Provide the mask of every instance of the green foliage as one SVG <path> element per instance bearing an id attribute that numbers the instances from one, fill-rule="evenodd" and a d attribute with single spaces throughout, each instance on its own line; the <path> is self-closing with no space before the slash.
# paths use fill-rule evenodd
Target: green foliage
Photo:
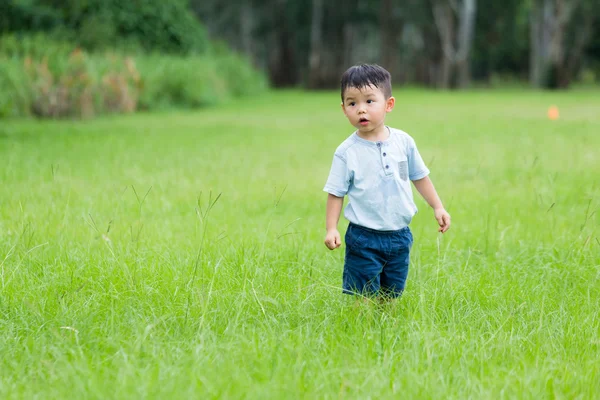
<path id="1" fill-rule="evenodd" d="M 113 42 L 109 41 L 94 43 L 97 37 L 94 26 L 99 27 L 104 31 L 110 32 L 115 39 L 119 37 L 135 40 L 147 50 L 158 49 L 170 52 L 193 53 L 201 53 L 207 50 L 208 44 L 208 38 L 203 28 L 187 8 L 187 2 L 183 0 L 168 1 L 154 0 L 143 0 L 123 2 L 119 0 L 93 0 L 87 9 L 82 11 L 83 15 L 93 15 L 96 19 L 73 17 L 74 20 L 81 21 L 81 28 L 83 32 L 88 32 L 88 46 L 93 47 L 103 47 L 110 46 Z"/>
<path id="2" fill-rule="evenodd" d="M 3 6 L 4 16 L 0 18 L 0 34 L 4 32 L 19 32 L 40 31 L 49 32 L 56 36 L 62 37 L 87 49 L 104 49 L 113 47 L 121 42 L 128 44 L 134 43 L 147 50 L 159 50 L 174 53 L 201 53 L 206 51 L 209 45 L 208 38 L 205 30 L 189 9 L 186 0 L 163 1 L 159 0 L 137 0 L 133 1 L 109 0 L 9 0 Z"/>
<path id="3" fill-rule="evenodd" d="M 55 7 L 40 0 L 2 0 L 0 3 L 0 35 L 9 32 L 32 31 L 47 31 L 56 28 L 62 22 L 61 11 Z"/>
<path id="4" fill-rule="evenodd" d="M 155 109 L 175 107 L 192 108 L 217 104 L 226 99 L 229 95 L 225 81 L 219 72 L 216 63 L 208 59 L 198 57 L 178 58 L 155 55 L 141 58 L 139 63 L 143 81 L 143 89 L 140 101 L 140 108 L 150 110 Z"/>
<path id="5" fill-rule="evenodd" d="M 44 34 L 40 33 L 34 33 L 32 34 L 9 34 L 0 36 L 0 54 L 9 57 L 16 57 L 23 58 L 27 57 L 38 58 L 62 56 L 67 55 L 76 49 L 76 45 L 68 41 L 51 38 Z"/>
<path id="6" fill-rule="evenodd" d="M 293 86 L 308 81 L 312 26 L 312 0 L 275 1 L 237 0 L 0 0 L 0 34 L 8 32 L 42 32 L 55 38 L 76 44 L 88 50 L 126 49 L 127 54 L 140 50 L 184 54 L 205 54 L 211 47 L 205 26 L 213 36 L 225 41 L 232 47 L 251 56 L 255 63 L 268 72 L 272 83 L 277 86 Z M 371 62 L 388 63 L 396 83 L 434 84 L 442 55 L 438 32 L 431 6 L 440 1 L 400 0 L 384 0 L 390 7 L 390 13 L 381 13 L 383 0 L 336 0 L 323 2 L 322 51 L 317 77 L 321 86 L 335 86 L 339 76 L 348 65 L 357 62 Z M 489 82 L 497 74 L 527 81 L 531 54 L 530 31 L 532 0 L 507 0 L 503 2 L 477 2 L 473 45 L 470 55 L 470 70 L 475 80 Z M 566 3 L 576 5 L 573 18 L 565 23 L 565 59 L 569 59 L 572 51 L 577 56 L 569 63 L 568 75 L 574 77 L 585 67 L 595 68 L 600 61 L 600 2 L 596 0 L 571 0 Z M 588 30 L 591 25 L 591 31 L 584 35 L 589 42 L 582 54 L 578 44 L 580 33 Z M 455 29 L 459 27 L 457 1 L 443 0 L 456 10 Z M 548 85 L 556 84 L 556 76 L 548 76 Z M 393 33 L 383 31 L 389 26 Z"/>

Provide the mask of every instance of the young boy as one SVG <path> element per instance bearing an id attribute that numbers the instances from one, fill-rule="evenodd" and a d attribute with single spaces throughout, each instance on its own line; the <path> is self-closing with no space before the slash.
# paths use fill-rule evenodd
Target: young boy
<path id="1" fill-rule="evenodd" d="M 349 121 L 357 130 L 340 145 L 335 152 L 330 173 L 324 189 L 328 194 L 326 217 L 326 230 L 325 244 L 331 251 L 341 246 L 341 239 L 337 227 L 345 195 L 350 199 L 343 215 L 350 221 L 345 237 L 346 243 L 343 282 L 344 294 L 400 296 L 404 289 L 409 267 L 409 254 L 414 239 L 408 226 L 417 211 L 409 180 L 413 183 L 417 190 L 434 210 L 434 215 L 439 225 L 439 232 L 445 233 L 450 228 L 450 216 L 444 208 L 429 177 L 429 171 L 419 153 L 413 139 L 406 132 L 385 126 L 385 116 L 394 108 L 395 100 L 391 93 L 391 78 L 389 72 L 377 65 L 357 65 L 348 69 L 343 75 L 341 81 L 342 110 Z"/>

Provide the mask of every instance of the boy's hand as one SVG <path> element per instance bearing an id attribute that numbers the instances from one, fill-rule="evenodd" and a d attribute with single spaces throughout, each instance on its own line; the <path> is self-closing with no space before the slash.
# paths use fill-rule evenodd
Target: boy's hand
<path id="1" fill-rule="evenodd" d="M 329 230 L 326 235 L 324 242 L 327 247 L 331 250 L 333 250 L 341 246 L 341 239 L 339 231 L 336 229 L 332 229 L 334 230 Z"/>
<path id="2" fill-rule="evenodd" d="M 442 233 L 444 233 L 450 228 L 451 222 L 451 218 L 447 211 L 444 208 L 434 209 L 434 215 L 440 227 L 438 231 Z"/>

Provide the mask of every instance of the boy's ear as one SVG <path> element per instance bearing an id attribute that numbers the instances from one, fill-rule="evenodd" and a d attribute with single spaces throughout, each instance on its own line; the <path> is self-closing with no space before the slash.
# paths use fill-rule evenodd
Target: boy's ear
<path id="1" fill-rule="evenodd" d="M 386 100 L 386 112 L 389 112 L 393 110 L 395 103 L 395 98 L 392 96 Z"/>
<path id="2" fill-rule="evenodd" d="M 345 115 L 345 109 L 344 104 L 342 101 L 341 104 L 340 103 L 343 112 L 344 112 Z"/>

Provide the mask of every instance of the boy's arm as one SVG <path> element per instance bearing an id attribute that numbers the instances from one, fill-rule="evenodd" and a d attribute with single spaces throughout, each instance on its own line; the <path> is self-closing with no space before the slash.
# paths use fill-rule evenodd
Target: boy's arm
<path id="1" fill-rule="evenodd" d="M 326 213 L 326 227 L 327 233 L 324 241 L 326 245 L 331 251 L 341 246 L 341 237 L 337 228 L 343 204 L 344 198 L 335 196 L 331 194 L 328 194 Z"/>
<path id="2" fill-rule="evenodd" d="M 451 220 L 450 215 L 446 212 L 433 184 L 428 176 L 421 179 L 412 181 L 417 190 L 426 201 L 434 210 L 435 217 L 440 227 L 438 232 L 444 233 L 450 228 Z"/>

